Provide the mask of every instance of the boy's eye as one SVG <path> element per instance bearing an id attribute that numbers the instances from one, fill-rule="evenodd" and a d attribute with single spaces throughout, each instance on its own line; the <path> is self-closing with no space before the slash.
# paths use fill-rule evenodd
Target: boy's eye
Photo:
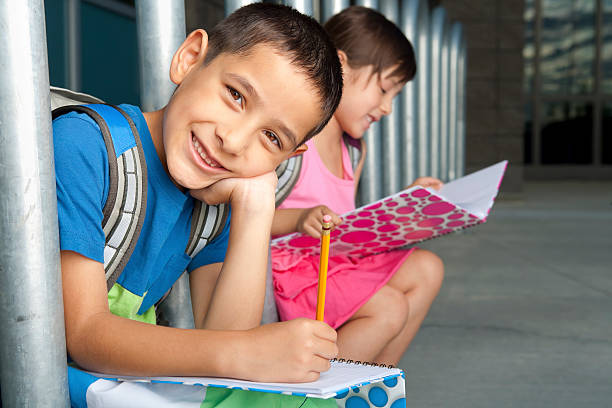
<path id="1" fill-rule="evenodd" d="M 237 102 L 238 104 L 242 105 L 242 96 L 238 91 L 233 88 L 229 86 L 227 86 L 227 88 L 233 100 Z"/>
<path id="2" fill-rule="evenodd" d="M 265 136 L 274 144 L 280 147 L 281 147 L 280 140 L 273 132 L 269 131 L 265 130 L 267 131 L 264 131 Z"/>

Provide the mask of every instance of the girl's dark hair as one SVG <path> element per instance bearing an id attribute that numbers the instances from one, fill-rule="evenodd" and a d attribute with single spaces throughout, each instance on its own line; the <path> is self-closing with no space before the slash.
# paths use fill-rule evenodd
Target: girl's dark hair
<path id="1" fill-rule="evenodd" d="M 338 106 L 342 91 L 342 72 L 335 46 L 323 28 L 314 19 L 286 6 L 264 3 L 254 3 L 238 9 L 216 25 L 209 33 L 209 47 L 205 60 L 205 65 L 222 53 L 247 55 L 254 46 L 265 43 L 282 55 L 286 56 L 297 69 L 306 75 L 320 99 L 323 117 L 320 123 L 308 132 L 302 143 L 318 133 L 324 128 Z"/>
<path id="2" fill-rule="evenodd" d="M 337 49 L 346 53 L 349 65 L 353 68 L 358 68 L 370 65 L 373 66 L 373 73 L 380 75 L 385 69 L 400 64 L 389 76 L 400 78 L 400 82 L 406 82 L 412 79 L 416 73 L 416 65 L 414 51 L 410 42 L 396 25 L 380 13 L 372 9 L 360 6 L 351 6 L 330 18 L 323 26 L 332 39 Z"/>

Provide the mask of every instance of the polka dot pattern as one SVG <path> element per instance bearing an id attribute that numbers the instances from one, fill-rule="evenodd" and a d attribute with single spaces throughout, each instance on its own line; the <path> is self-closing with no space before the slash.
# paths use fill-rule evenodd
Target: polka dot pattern
<path id="1" fill-rule="evenodd" d="M 339 408 L 367 408 L 371 407 L 382 408 L 406 408 L 405 391 L 405 379 L 401 376 L 387 379 L 383 381 L 370 384 L 360 387 L 356 387 L 338 394 L 335 398 Z"/>
<path id="2" fill-rule="evenodd" d="M 463 209 L 443 200 L 438 195 L 420 187 L 415 188 L 355 210 L 342 216 L 344 222 L 332 232 L 330 255 L 348 254 L 352 256 L 366 256 L 392 249 L 412 245 L 427 239 L 484 222 Z M 305 255 L 315 255 L 319 253 L 320 240 L 300 233 L 272 240 L 272 250 L 288 250 L 293 249 Z"/>

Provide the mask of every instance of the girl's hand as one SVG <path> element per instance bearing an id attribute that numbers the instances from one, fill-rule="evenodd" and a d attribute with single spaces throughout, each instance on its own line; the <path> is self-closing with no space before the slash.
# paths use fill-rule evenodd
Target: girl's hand
<path id="1" fill-rule="evenodd" d="M 443 185 L 442 181 L 436 178 L 432 177 L 419 177 L 411 184 L 404 189 L 407 189 L 417 185 L 427 188 L 430 187 L 436 190 L 440 190 L 440 189 Z"/>
<path id="2" fill-rule="evenodd" d="M 331 225 L 332 223 L 332 230 L 342 223 L 342 219 L 335 213 L 327 207 L 322 205 L 307 209 L 304 209 L 302 213 L 299 217 L 296 224 L 296 230 L 309 235 L 314 238 L 320 238 L 322 229 L 323 219 L 324 215 L 330 215 L 332 218 Z"/>

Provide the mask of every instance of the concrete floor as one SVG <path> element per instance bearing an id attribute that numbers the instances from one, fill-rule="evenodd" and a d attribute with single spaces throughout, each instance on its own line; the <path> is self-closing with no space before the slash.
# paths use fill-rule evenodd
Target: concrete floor
<path id="1" fill-rule="evenodd" d="M 407 407 L 612 407 L 612 183 L 526 183 L 522 199 L 498 199 L 486 223 L 421 245 L 437 253 L 445 261 L 446 273 L 445 282 L 420 331 L 398 366 L 406 372 Z"/>

